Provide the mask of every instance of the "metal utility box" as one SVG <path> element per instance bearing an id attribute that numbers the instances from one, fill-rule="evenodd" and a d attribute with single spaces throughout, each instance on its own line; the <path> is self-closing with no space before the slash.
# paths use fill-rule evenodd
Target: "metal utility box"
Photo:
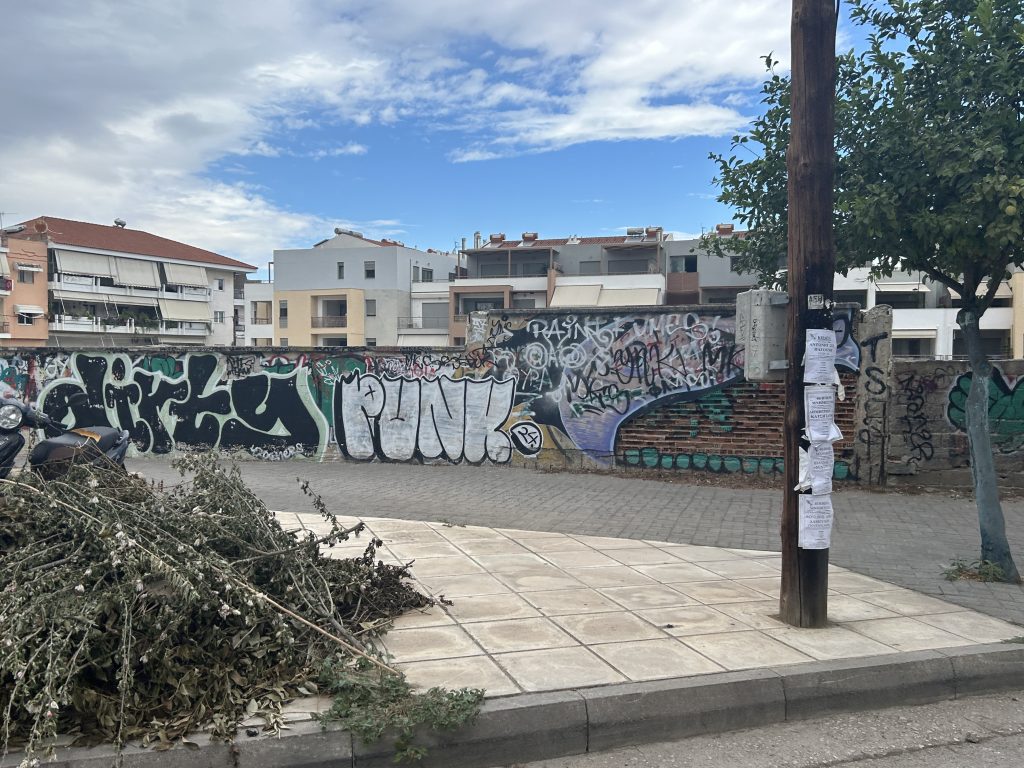
<path id="1" fill-rule="evenodd" d="M 736 329 L 736 344 L 744 349 L 744 371 L 747 381 L 776 381 L 784 378 L 787 365 L 785 357 L 788 295 L 784 292 L 764 289 L 755 289 L 737 294 Z"/>

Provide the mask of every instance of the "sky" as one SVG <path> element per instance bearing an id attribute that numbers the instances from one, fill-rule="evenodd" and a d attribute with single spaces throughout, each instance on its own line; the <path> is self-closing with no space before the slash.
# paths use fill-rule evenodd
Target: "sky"
<path id="1" fill-rule="evenodd" d="M 265 268 L 275 249 L 308 247 L 342 227 L 420 247 L 451 250 L 475 232 L 552 237 L 611 235 L 633 226 L 661 226 L 678 237 L 695 236 L 733 218 L 715 199 L 713 152 L 728 152 L 731 138 L 757 114 L 767 52 L 788 66 L 790 3 L 783 0 L 556 0 L 179 0 L 170 3 L 84 0 L 3 1 L 3 57 L 6 63 L 0 119 L 0 215 L 5 226 L 43 215 L 106 223 L 122 217 L 129 226 L 196 245 Z"/>

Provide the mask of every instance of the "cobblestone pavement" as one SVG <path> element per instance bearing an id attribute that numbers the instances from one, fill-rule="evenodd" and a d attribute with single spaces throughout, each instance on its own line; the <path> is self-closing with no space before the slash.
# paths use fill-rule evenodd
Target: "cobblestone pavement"
<path id="1" fill-rule="evenodd" d="M 519 468 L 389 464 L 383 463 L 239 462 L 245 481 L 271 508 L 296 512 L 313 511 L 309 500 L 301 492 L 295 478 L 306 479 L 336 513 L 628 538 L 647 539 L 724 547 L 778 550 L 781 490 L 679 484 L 638 478 L 579 473 L 551 473 Z M 979 551 L 977 513 L 973 501 L 944 492 L 915 494 L 839 488 L 833 497 L 836 514 L 831 560 L 840 566 L 1024 625 L 1024 587 L 1013 585 L 946 581 L 941 574 L 953 558 L 976 559 Z M 1004 501 L 1008 536 L 1019 567 L 1024 568 L 1024 500 Z M 135 459 L 128 466 L 152 479 L 174 482 L 178 477 L 166 459 Z"/>

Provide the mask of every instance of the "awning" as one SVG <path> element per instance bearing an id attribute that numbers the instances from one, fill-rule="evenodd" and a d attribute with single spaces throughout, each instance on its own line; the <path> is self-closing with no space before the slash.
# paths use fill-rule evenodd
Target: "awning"
<path id="1" fill-rule="evenodd" d="M 1012 298 L 1012 291 L 1008 282 L 1002 282 L 997 290 L 994 298 L 999 299 L 1003 299 Z M 987 291 L 987 283 L 977 286 L 976 294 L 983 297 Z M 950 294 L 955 298 L 959 298 L 960 296 L 959 292 L 950 289 Z"/>
<path id="2" fill-rule="evenodd" d="M 212 323 L 212 316 L 209 303 L 205 302 L 167 299 L 159 299 L 160 311 L 164 319 L 175 321 L 198 322 Z"/>
<path id="3" fill-rule="evenodd" d="M 156 298 L 133 296 L 111 296 L 108 301 L 117 305 L 132 306 L 143 306 L 154 307 L 158 306 L 158 299 Z"/>
<path id="4" fill-rule="evenodd" d="M 890 329 L 892 338 L 897 339 L 933 339 L 937 338 L 937 330 L 933 328 L 929 329 L 894 329 Z"/>
<path id="5" fill-rule="evenodd" d="M 0 276 L 5 277 L 9 277 L 11 273 L 8 261 L 6 254 L 0 253 Z"/>
<path id="6" fill-rule="evenodd" d="M 209 285 L 205 268 L 200 266 L 188 265 L 164 262 L 163 265 L 167 283 L 172 284 L 191 287 L 208 287 Z"/>
<path id="7" fill-rule="evenodd" d="M 611 306 L 649 306 L 659 304 L 659 288 L 610 289 L 606 288 L 601 290 L 598 302 L 598 306 L 606 307 Z"/>
<path id="8" fill-rule="evenodd" d="M 907 292 L 919 292 L 928 291 L 928 289 L 922 282 L 890 282 L 888 283 L 875 283 L 876 291 L 885 293 L 890 292 L 906 293 Z"/>
<path id="9" fill-rule="evenodd" d="M 566 307 L 597 306 L 601 290 L 600 284 L 589 284 L 587 285 L 568 285 L 556 286 L 549 307 Z"/>
<path id="10" fill-rule="evenodd" d="M 20 305 L 16 304 L 14 308 L 17 315 L 22 315 L 35 318 L 44 316 L 46 312 L 44 308 L 34 305 Z"/>
<path id="11" fill-rule="evenodd" d="M 42 272 L 44 271 L 42 267 L 36 264 L 18 262 L 16 265 L 18 270 L 22 271 L 33 272 Z"/>
<path id="12" fill-rule="evenodd" d="M 52 298 L 56 300 L 69 301 L 79 301 L 97 304 L 104 304 L 107 300 L 107 295 L 93 293 L 72 291 L 60 289 L 54 289 L 52 292 Z"/>
<path id="13" fill-rule="evenodd" d="M 106 255 L 55 250 L 55 259 L 58 272 L 112 278 L 116 276 L 112 258 Z"/>
<path id="14" fill-rule="evenodd" d="M 144 287 L 158 289 L 161 285 L 156 262 L 116 257 L 114 261 L 116 274 L 113 282 L 118 285 L 137 287 Z"/>

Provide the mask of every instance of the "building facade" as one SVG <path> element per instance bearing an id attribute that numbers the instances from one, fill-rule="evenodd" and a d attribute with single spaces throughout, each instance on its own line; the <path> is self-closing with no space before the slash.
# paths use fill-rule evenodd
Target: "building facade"
<path id="1" fill-rule="evenodd" d="M 141 231 L 129 229 L 120 221 L 108 226 L 51 217 L 42 217 L 24 223 L 26 229 L 16 237 L 41 244 L 46 248 L 48 281 L 49 344 L 64 347 L 112 347 L 162 344 L 220 346 L 240 344 L 244 338 L 236 330 L 236 305 L 244 305 L 243 295 L 236 291 L 236 281 L 255 267 L 206 250 Z"/>
<path id="2" fill-rule="evenodd" d="M 455 256 L 435 251 L 421 251 L 392 240 L 372 240 L 349 230 L 336 229 L 335 236 L 306 249 L 274 250 L 273 316 L 275 344 L 286 346 L 394 346 L 399 344 L 399 333 L 413 325 L 412 286 L 418 283 L 447 283 L 456 266 Z"/>
<path id="3" fill-rule="evenodd" d="M 273 310 L 274 300 L 272 283 L 261 281 L 247 281 L 243 288 L 243 337 L 245 346 L 271 346 L 274 342 L 274 327 Z"/>
<path id="4" fill-rule="evenodd" d="M 4 238 L 0 243 L 0 347 L 22 347 L 45 346 L 48 336 L 47 317 L 47 250 L 44 244 L 13 238 Z"/>

